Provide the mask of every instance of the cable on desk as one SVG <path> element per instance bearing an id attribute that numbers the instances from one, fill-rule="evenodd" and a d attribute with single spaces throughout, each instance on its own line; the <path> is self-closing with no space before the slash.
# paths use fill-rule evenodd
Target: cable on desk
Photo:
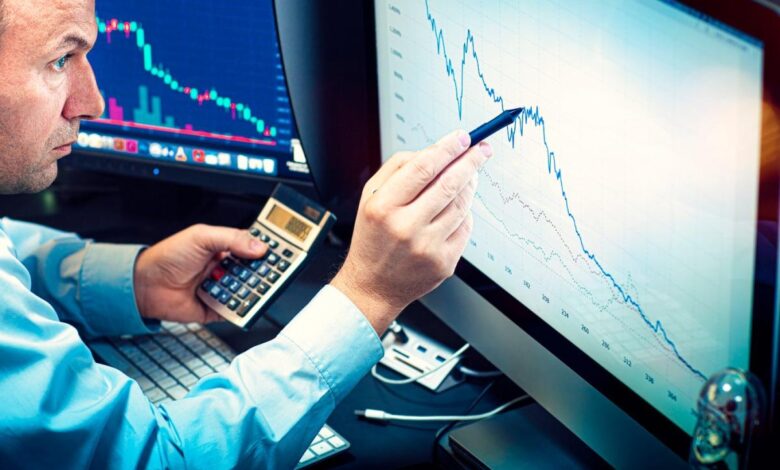
<path id="1" fill-rule="evenodd" d="M 527 394 L 518 397 L 490 411 L 484 413 L 473 415 L 431 415 L 427 416 L 407 415 L 401 415 L 389 413 L 382 410 L 369 409 L 361 410 L 354 410 L 357 416 L 372 420 L 385 421 L 477 421 L 489 418 L 506 410 L 514 405 L 530 398 Z"/>
<path id="2" fill-rule="evenodd" d="M 477 378 L 496 378 L 500 377 L 504 374 L 498 370 L 490 371 L 479 371 L 469 368 L 465 366 L 459 366 L 459 371 L 465 376 Z"/>

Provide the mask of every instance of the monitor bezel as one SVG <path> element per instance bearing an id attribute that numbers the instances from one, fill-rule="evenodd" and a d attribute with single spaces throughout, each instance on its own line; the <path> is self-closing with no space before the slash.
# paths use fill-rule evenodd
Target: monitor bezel
<path id="1" fill-rule="evenodd" d="M 690 436 L 673 422 L 566 338 L 465 259 L 460 260 L 455 275 L 558 358 L 593 387 L 683 459 L 688 457 Z M 774 109 L 774 116 L 780 116 L 780 67 L 780 38 L 771 36 L 772 26 L 779 28 L 780 18 L 764 6 L 746 2 L 710 2 L 698 0 L 679 2 L 672 0 L 660 0 L 690 7 L 705 15 L 762 41 L 764 45 L 764 119 L 762 123 L 761 166 L 759 194 L 759 220 L 778 223 L 778 186 L 780 171 L 774 163 L 775 150 L 772 146 L 772 127 L 780 124 L 766 117 Z M 776 280 L 769 284 L 754 283 L 750 361 L 750 369 L 770 389 L 776 364 L 772 364 L 773 333 L 777 329 L 775 313 L 776 297 Z M 759 253 L 757 244 L 755 256 L 757 260 L 766 254 Z"/>

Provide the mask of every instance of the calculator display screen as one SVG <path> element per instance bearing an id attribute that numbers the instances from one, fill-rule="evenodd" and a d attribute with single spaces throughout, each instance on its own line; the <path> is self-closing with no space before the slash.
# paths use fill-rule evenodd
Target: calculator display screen
<path id="1" fill-rule="evenodd" d="M 289 211 L 277 205 L 275 205 L 269 213 L 266 219 L 275 225 L 293 236 L 302 242 L 305 242 L 311 231 L 312 227 L 297 217 Z"/>

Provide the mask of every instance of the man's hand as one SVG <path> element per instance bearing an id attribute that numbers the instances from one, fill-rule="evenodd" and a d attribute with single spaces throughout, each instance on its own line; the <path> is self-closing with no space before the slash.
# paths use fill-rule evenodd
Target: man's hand
<path id="1" fill-rule="evenodd" d="M 408 304 L 431 291 L 454 272 L 455 267 L 464 250 L 472 229 L 471 205 L 476 191 L 477 172 L 492 154 L 490 146 L 484 142 L 469 150 L 470 138 L 465 131 L 456 131 L 421 152 L 402 152 L 394 156 L 367 182 L 362 194 L 351 247 L 345 263 L 331 284 L 348 296 L 365 315 L 380 335 Z"/>
<path id="2" fill-rule="evenodd" d="M 264 256 L 267 246 L 253 238 L 244 230 L 203 225 L 195 225 L 158 243 L 142 252 L 135 263 L 134 281 L 137 305 L 143 317 L 151 319 L 185 322 L 196 322 L 205 323 L 219 320 L 223 318 L 199 300 L 195 295 L 199 286 L 217 264 L 229 252 L 239 257 L 252 259 Z"/>

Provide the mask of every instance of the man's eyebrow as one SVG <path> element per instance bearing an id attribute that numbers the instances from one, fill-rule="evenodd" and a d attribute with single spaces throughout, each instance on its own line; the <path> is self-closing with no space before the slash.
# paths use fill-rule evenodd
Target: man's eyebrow
<path id="1" fill-rule="evenodd" d="M 87 40 L 80 36 L 70 34 L 64 37 L 59 43 L 57 49 L 62 49 L 71 48 L 83 50 L 87 50 L 91 49 L 92 45 Z"/>

